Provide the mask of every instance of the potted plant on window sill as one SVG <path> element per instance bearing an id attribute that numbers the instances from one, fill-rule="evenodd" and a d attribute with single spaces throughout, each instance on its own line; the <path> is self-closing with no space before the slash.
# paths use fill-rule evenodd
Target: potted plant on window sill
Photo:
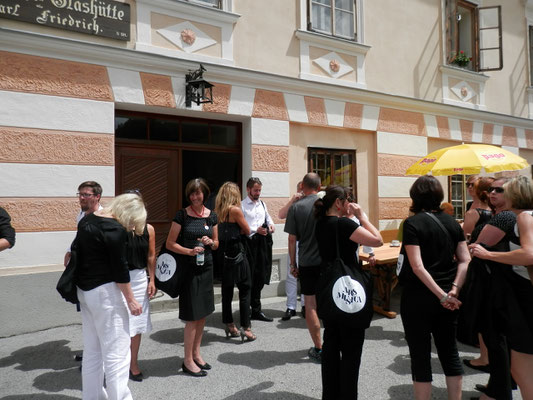
<path id="1" fill-rule="evenodd" d="M 461 68 L 466 68 L 470 62 L 472 58 L 467 56 L 462 50 L 452 58 L 450 63 L 455 65 Z"/>

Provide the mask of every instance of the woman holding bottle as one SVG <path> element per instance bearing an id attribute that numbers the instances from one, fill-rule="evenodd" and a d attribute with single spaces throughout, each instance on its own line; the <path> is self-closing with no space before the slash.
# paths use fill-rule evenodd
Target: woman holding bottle
<path id="1" fill-rule="evenodd" d="M 178 211 L 173 221 L 166 242 L 166 249 L 187 256 L 184 267 L 188 270 L 184 275 L 186 280 L 183 286 L 184 289 L 179 298 L 179 318 L 185 321 L 184 356 L 182 367 L 183 372 L 196 377 L 206 376 L 211 365 L 204 361 L 200 353 L 200 348 L 206 317 L 214 311 L 213 272 L 213 265 L 212 250 L 218 249 L 218 220 L 216 214 L 204 206 L 204 201 L 208 198 L 210 191 L 205 181 L 201 178 L 191 180 L 186 186 L 185 193 L 190 205 L 184 209 Z"/>

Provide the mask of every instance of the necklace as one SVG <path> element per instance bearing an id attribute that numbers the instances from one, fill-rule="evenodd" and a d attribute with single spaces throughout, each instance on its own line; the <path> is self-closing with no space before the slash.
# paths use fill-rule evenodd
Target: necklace
<path id="1" fill-rule="evenodd" d="M 190 207 L 194 214 L 199 217 L 202 218 L 203 216 L 204 211 L 205 207 L 206 206 L 202 205 L 202 209 L 201 213 L 197 213 L 195 209 L 194 210 L 193 206 Z"/>

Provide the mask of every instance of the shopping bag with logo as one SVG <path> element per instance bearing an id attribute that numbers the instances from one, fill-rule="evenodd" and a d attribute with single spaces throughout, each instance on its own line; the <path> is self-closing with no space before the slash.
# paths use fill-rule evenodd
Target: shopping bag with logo
<path id="1" fill-rule="evenodd" d="M 370 322 L 372 315 L 372 285 L 371 278 L 367 272 L 358 270 L 356 267 L 350 267 L 346 265 L 340 256 L 338 244 L 338 226 L 337 224 L 336 240 L 337 254 L 335 260 L 329 262 L 320 277 L 317 293 L 317 311 L 320 319 L 343 323 L 354 324 L 365 326 Z"/>
<path id="2" fill-rule="evenodd" d="M 178 297 L 181 293 L 184 279 L 185 269 L 183 263 L 183 257 L 169 250 L 163 245 L 156 262 L 155 275 L 155 285 L 157 289 L 161 290 L 171 297 L 174 298 Z"/>

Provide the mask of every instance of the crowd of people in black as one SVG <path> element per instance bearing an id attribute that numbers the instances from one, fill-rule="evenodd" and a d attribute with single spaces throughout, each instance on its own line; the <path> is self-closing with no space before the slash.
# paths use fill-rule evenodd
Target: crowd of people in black
<path id="1" fill-rule="evenodd" d="M 533 196 L 533 185 L 529 179 L 521 176 L 511 179 L 472 176 L 466 184 L 473 201 L 462 225 L 440 207 L 444 197 L 442 185 L 433 176 L 421 176 L 410 188 L 411 214 L 401 226 L 402 243 L 397 272 L 402 287 L 401 316 L 409 351 L 415 400 L 431 399 L 431 343 L 433 339 L 444 374 L 450 400 L 461 400 L 463 365 L 490 372 L 488 384 L 477 386 L 482 399 L 512 399 L 512 389 L 518 386 L 524 399 L 533 399 Z M 138 364 L 138 353 L 142 334 L 152 330 L 148 300 L 156 294 L 154 278 L 156 256 L 154 227 L 146 223 L 147 214 L 141 193 L 137 189 L 117 196 L 104 209 L 99 205 L 103 189 L 95 182 L 87 181 L 77 189 L 81 208 L 76 239 L 77 286 L 81 311 L 84 349 L 82 367 L 83 398 L 132 399 L 127 380 L 142 381 L 143 376 Z M 299 280 L 305 303 L 305 318 L 313 344 L 308 353 L 311 360 L 322 363 L 322 399 L 358 399 L 358 379 L 365 334 L 372 320 L 372 277 L 359 260 L 359 245 L 378 247 L 384 243 L 381 234 L 343 186 L 329 186 L 321 193 L 320 176 L 308 172 L 299 185 L 301 192 L 282 209 L 288 238 L 290 273 Z M 246 184 L 247 195 L 243 201 L 237 184 L 227 181 L 218 190 L 213 211 L 204 205 L 210 194 L 209 186 L 201 177 L 188 182 L 184 191 L 189 204 L 177 212 L 165 243 L 166 249 L 182 256 L 187 270 L 179 302 L 179 318 L 185 322 L 183 373 L 204 378 L 212 367 L 201 355 L 201 345 L 206 317 L 214 311 L 214 264 L 219 265 L 222 285 L 222 320 L 227 338 L 240 338 L 243 343 L 257 340 L 257 335 L 251 329 L 251 320 L 272 321 L 261 309 L 261 290 L 270 280 L 272 261 L 272 237 L 275 227 L 266 205 L 260 198 L 262 183 L 258 178 L 250 178 Z M 0 250 L 14 246 L 15 234 L 6 211 L 0 208 Z M 472 360 L 460 360 L 456 339 L 480 346 L 480 357 Z M 239 292 L 239 322 L 234 322 L 231 303 L 236 285 Z"/>

